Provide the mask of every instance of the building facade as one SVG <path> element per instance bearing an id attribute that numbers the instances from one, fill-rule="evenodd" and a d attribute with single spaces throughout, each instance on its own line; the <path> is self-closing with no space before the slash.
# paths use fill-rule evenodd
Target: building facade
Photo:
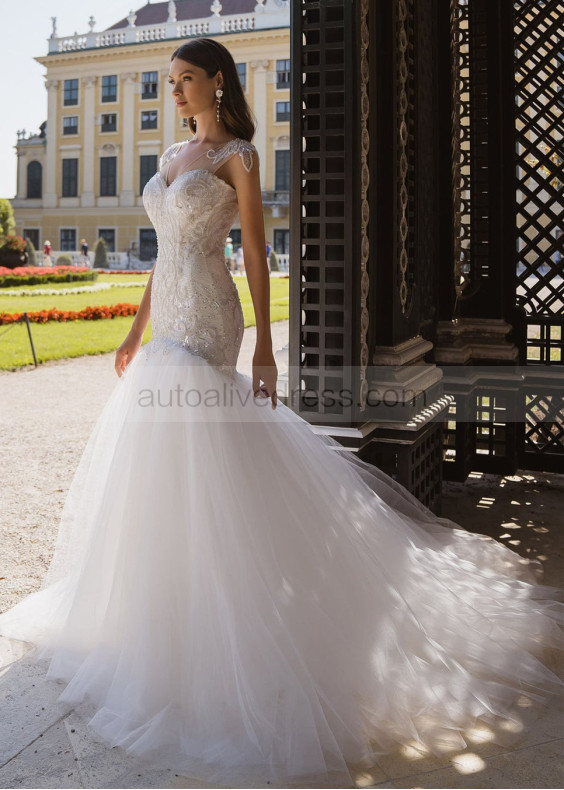
<path id="1" fill-rule="evenodd" d="M 286 0 L 234 0 L 190 2 L 188 1 L 149 3 L 103 32 L 94 32 L 95 22 L 91 16 L 89 34 L 58 37 L 54 17 L 48 55 L 35 59 L 46 67 L 46 88 L 48 92 L 48 116 L 39 134 L 19 133 L 17 144 L 18 167 L 17 194 L 13 202 L 17 233 L 30 238 L 38 249 L 47 238 L 55 250 L 76 251 L 84 237 L 92 247 L 100 236 L 106 239 L 109 251 L 150 264 L 156 256 L 156 236 L 142 204 L 142 189 L 157 169 L 160 154 L 171 144 L 192 136 L 184 120 L 179 118 L 166 81 L 171 52 L 190 37 L 216 37 L 233 55 L 247 100 L 258 122 L 254 143 L 260 155 L 266 239 L 271 241 L 276 252 L 285 255 L 289 250 L 290 11 Z M 235 225 L 231 233 L 235 250 L 241 243 L 241 229 Z"/>

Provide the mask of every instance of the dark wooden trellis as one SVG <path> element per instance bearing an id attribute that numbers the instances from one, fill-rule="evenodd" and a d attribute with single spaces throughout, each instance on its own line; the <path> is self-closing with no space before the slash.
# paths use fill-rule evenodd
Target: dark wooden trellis
<path id="1" fill-rule="evenodd" d="M 304 0 L 292 4 L 291 236 L 290 391 L 287 403 L 305 418 L 385 469 L 432 507 L 439 508 L 442 473 L 463 481 L 471 469 L 510 472 L 518 468 L 556 468 L 564 456 L 562 402 L 556 379 L 546 370 L 562 364 L 562 257 L 562 238 L 556 239 L 560 214 L 562 76 L 558 72 L 560 3 L 499 0 Z M 390 413 L 371 397 L 386 387 L 399 392 L 407 381 L 418 381 L 418 395 Z M 537 161 L 530 163 L 532 143 Z"/>

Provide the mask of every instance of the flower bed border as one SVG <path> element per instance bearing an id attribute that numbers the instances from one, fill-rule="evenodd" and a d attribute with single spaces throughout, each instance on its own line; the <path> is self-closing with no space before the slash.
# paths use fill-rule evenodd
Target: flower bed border
<path id="1" fill-rule="evenodd" d="M 90 320 L 111 319 L 115 317 L 130 316 L 137 314 L 139 305 L 124 303 L 119 303 L 111 306 L 102 305 L 87 307 L 79 311 L 61 310 L 54 308 L 38 311 L 28 311 L 27 315 L 30 322 L 39 323 L 46 323 L 50 321 L 57 321 L 61 322 L 83 320 Z M 11 313 L 1 312 L 0 317 L 0 325 L 19 323 L 26 319 L 24 313 Z"/>
<path id="2" fill-rule="evenodd" d="M 96 280 L 99 273 L 87 267 L 66 266 L 44 267 L 35 267 L 23 266 L 12 269 L 0 266 L 0 288 L 4 288 L 23 285 L 47 284 L 51 282 L 63 282 Z"/>

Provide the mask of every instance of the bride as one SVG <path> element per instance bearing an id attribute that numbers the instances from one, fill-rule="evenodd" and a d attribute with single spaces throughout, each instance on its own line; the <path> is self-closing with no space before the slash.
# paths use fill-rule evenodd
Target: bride
<path id="1" fill-rule="evenodd" d="M 563 685 L 542 661 L 545 647 L 558 645 L 563 616 L 556 590 L 537 584 L 530 565 L 501 544 L 438 517 L 383 472 L 341 448 L 333 438 L 316 435 L 307 422 L 277 400 L 269 316 L 269 297 L 258 154 L 251 141 L 255 129 L 230 52 L 216 40 L 203 38 L 185 42 L 171 56 L 169 83 L 179 116 L 187 118 L 194 137 L 164 150 L 159 170 L 144 188 L 144 204 L 158 234 L 158 256 L 132 327 L 115 356 L 117 383 L 90 437 L 68 493 L 49 570 L 40 589 L 0 616 L 0 635 L 30 643 L 34 659 L 49 659 L 46 681 L 63 684 L 57 704 L 73 707 L 86 700 L 94 706 L 87 725 L 94 736 L 150 763 L 232 785 L 255 768 L 266 782 L 341 779 L 354 785 L 353 770 L 371 767 L 380 755 L 415 740 L 435 752 L 446 738 L 464 748 L 464 730 L 481 721 L 512 718 L 520 697 L 550 701 Z M 250 378 L 235 369 L 244 329 L 238 292 L 224 259 L 224 242 L 239 212 L 248 274 L 258 333 Z M 153 340 L 141 343 L 150 316 Z"/>

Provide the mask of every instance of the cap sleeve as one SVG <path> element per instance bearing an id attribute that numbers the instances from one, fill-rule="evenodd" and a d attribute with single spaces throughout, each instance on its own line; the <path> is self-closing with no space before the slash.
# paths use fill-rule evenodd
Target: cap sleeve
<path id="1" fill-rule="evenodd" d="M 258 155 L 257 150 L 253 144 L 246 140 L 238 138 L 218 149 L 210 149 L 207 153 L 207 157 L 212 161 L 213 165 L 212 172 L 216 170 L 226 161 L 234 155 L 238 153 L 247 172 L 250 172 L 253 164 L 253 157 Z"/>
<path id="2" fill-rule="evenodd" d="M 166 164 L 172 160 L 178 151 L 182 144 L 181 142 L 177 142 L 168 147 L 163 153 L 160 158 L 159 165 L 159 170 L 161 170 Z"/>

